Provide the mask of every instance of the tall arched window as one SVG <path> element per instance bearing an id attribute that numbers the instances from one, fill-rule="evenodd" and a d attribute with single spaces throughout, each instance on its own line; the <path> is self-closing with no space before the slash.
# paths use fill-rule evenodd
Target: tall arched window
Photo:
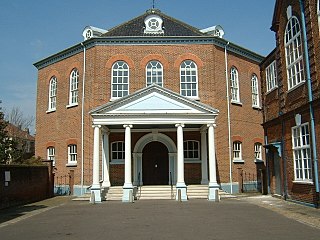
<path id="1" fill-rule="evenodd" d="M 56 110 L 57 87 L 57 78 L 54 76 L 53 76 L 50 81 L 49 84 L 49 98 L 48 111 L 52 111 Z"/>
<path id="2" fill-rule="evenodd" d="M 129 94 L 129 67 L 127 63 L 123 61 L 117 61 L 117 62 L 113 64 L 112 69 L 112 98 L 120 98 L 125 96 Z"/>
<path id="3" fill-rule="evenodd" d="M 251 82 L 252 98 L 252 106 L 255 107 L 260 107 L 259 99 L 258 80 L 257 76 L 254 74 L 253 76 L 252 74 Z"/>
<path id="4" fill-rule="evenodd" d="M 78 103 L 78 91 L 79 77 L 79 73 L 77 69 L 73 69 L 70 75 L 70 83 L 69 92 L 69 105 L 77 105 Z"/>
<path id="5" fill-rule="evenodd" d="M 154 84 L 156 84 L 162 87 L 163 85 L 163 67 L 161 63 L 157 61 L 151 61 L 147 64 L 146 69 L 146 85 L 148 86 Z"/>
<path id="6" fill-rule="evenodd" d="M 302 40 L 299 22 L 297 18 L 293 16 L 289 20 L 286 27 L 285 34 L 285 50 L 286 62 L 288 82 L 288 90 L 294 87 L 305 80 L 304 72 L 303 59 Z"/>
<path id="7" fill-rule="evenodd" d="M 231 96 L 231 101 L 236 102 L 240 102 L 239 85 L 239 81 L 238 72 L 236 68 L 234 67 L 232 67 L 230 73 L 230 78 Z"/>
<path id="8" fill-rule="evenodd" d="M 180 68 L 180 91 L 181 95 L 189 97 L 198 97 L 198 79 L 197 66 L 194 62 L 190 60 L 186 60 L 181 63 Z"/>

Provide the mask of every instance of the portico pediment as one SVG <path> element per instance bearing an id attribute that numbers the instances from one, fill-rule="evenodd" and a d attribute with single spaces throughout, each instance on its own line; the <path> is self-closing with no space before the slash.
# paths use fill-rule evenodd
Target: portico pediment
<path id="1" fill-rule="evenodd" d="M 191 121 L 204 118 L 214 120 L 218 114 L 218 110 L 194 100 L 188 98 L 157 85 L 152 85 L 125 97 L 112 102 L 110 102 L 97 108 L 92 110 L 90 113 L 94 120 L 101 121 L 103 120 L 108 122 L 109 124 L 116 119 L 121 122 L 121 120 L 125 121 L 129 119 L 133 122 L 139 121 L 142 125 L 143 122 L 155 120 L 162 123 L 163 120 L 171 121 L 173 120 L 182 122 L 182 120 Z"/>

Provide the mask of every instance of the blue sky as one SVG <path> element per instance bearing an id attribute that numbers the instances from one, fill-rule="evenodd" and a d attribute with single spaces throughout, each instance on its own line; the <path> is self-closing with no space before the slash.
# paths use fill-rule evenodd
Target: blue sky
<path id="1" fill-rule="evenodd" d="M 18 106 L 23 112 L 25 116 L 35 116 L 37 70 L 32 64 L 40 60 L 83 41 L 82 32 L 86 26 L 93 26 L 105 29 L 109 29 L 142 14 L 152 6 L 152 0 L 56 0 L 52 1 L 38 0 L 0 0 L 0 30 L 1 34 L 0 43 L 0 80 L 1 84 L 0 93 L 1 107 L 7 111 Z M 274 8 L 275 0 L 185 0 L 155 0 L 156 7 L 166 14 L 200 29 L 216 25 L 221 25 L 225 32 L 224 38 L 229 41 L 265 56 L 272 51 L 275 46 L 275 40 L 274 33 L 270 30 Z"/>

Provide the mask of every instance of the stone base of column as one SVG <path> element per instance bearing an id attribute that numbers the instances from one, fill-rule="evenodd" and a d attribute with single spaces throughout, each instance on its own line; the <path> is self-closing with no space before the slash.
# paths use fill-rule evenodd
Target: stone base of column
<path id="1" fill-rule="evenodd" d="M 106 201 L 107 199 L 107 194 L 110 187 L 111 186 L 107 187 L 103 186 L 101 188 L 101 197 L 103 201 Z"/>
<path id="2" fill-rule="evenodd" d="M 91 193 L 90 202 L 93 203 L 100 203 L 102 202 L 101 193 L 101 189 L 99 188 L 95 188 L 91 187 Z"/>
<path id="3" fill-rule="evenodd" d="M 208 179 L 204 179 L 202 180 L 201 181 L 201 185 L 208 185 L 209 184 L 209 180 Z"/>
<path id="4" fill-rule="evenodd" d="M 176 200 L 179 201 L 188 201 L 187 194 L 187 187 L 184 183 L 182 184 L 177 183 L 176 188 Z"/>
<path id="5" fill-rule="evenodd" d="M 134 202 L 134 193 L 133 188 L 134 190 L 132 183 L 131 185 L 129 184 L 125 184 L 123 187 L 123 191 L 122 202 Z"/>
<path id="6" fill-rule="evenodd" d="M 220 199 L 219 194 L 219 185 L 216 183 L 209 183 L 209 187 L 208 200 L 211 201 L 219 202 Z"/>

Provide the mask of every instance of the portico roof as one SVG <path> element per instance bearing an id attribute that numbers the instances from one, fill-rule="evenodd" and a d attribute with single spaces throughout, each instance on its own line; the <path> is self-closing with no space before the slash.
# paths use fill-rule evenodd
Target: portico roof
<path id="1" fill-rule="evenodd" d="M 124 97 L 95 108 L 90 113 L 93 119 L 93 124 L 108 125 L 120 125 L 124 124 L 145 125 L 173 125 L 179 123 L 196 125 L 199 124 L 215 123 L 215 119 L 220 111 L 200 102 L 189 98 L 157 85 L 152 85 L 150 86 Z"/>

